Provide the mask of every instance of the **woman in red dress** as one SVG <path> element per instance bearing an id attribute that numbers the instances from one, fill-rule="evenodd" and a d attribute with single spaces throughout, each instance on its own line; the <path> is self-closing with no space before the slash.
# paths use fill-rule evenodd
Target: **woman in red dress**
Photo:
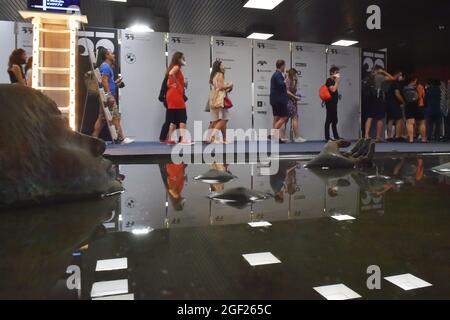
<path id="1" fill-rule="evenodd" d="M 172 145 L 177 143 L 172 138 L 172 136 L 178 126 L 180 128 L 181 144 L 191 144 L 191 142 L 186 135 L 186 130 L 187 116 L 185 100 L 185 80 L 181 69 L 186 63 L 184 54 L 180 52 L 177 52 L 173 55 L 171 63 L 167 71 L 168 81 L 168 89 L 166 97 L 168 108 L 168 121 L 170 121 L 170 127 L 167 142 Z"/>

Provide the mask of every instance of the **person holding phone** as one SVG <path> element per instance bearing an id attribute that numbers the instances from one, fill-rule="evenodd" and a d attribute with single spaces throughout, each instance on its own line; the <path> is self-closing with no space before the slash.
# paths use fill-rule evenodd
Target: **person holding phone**
<path id="1" fill-rule="evenodd" d="M 341 80 L 340 70 L 337 66 L 330 67 L 330 78 L 327 79 L 326 84 L 330 92 L 332 99 L 326 102 L 326 109 L 325 134 L 325 141 L 331 141 L 330 132 L 330 124 L 333 132 L 334 139 L 333 141 L 339 140 L 341 139 L 339 135 L 337 127 L 338 123 L 338 109 L 339 93 L 338 91 Z"/>

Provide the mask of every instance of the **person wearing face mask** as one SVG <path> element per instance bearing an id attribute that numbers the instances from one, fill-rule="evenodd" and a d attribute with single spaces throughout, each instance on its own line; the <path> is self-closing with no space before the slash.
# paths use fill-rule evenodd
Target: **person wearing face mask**
<path id="1" fill-rule="evenodd" d="M 341 139 L 339 135 L 337 127 L 338 123 L 338 109 L 339 93 L 338 91 L 341 80 L 340 70 L 338 67 L 334 66 L 330 68 L 330 78 L 327 79 L 326 84 L 331 94 L 332 99 L 326 102 L 326 110 L 327 110 L 325 126 L 325 140 L 330 142 L 330 124 L 332 127 L 333 135 L 335 140 L 339 140 Z"/>
<path id="2" fill-rule="evenodd" d="M 26 63 L 27 59 L 26 53 L 24 49 L 19 48 L 13 51 L 10 56 L 9 59 L 7 72 L 8 72 L 10 78 L 11 84 L 14 84 L 27 85 L 23 71 L 22 66 L 22 65 Z"/>
<path id="3" fill-rule="evenodd" d="M 404 99 L 401 93 L 402 89 L 402 83 L 404 80 L 403 73 L 400 71 L 396 71 L 393 76 L 395 80 L 390 83 L 386 98 L 387 104 L 387 126 L 388 142 L 404 142 L 403 136 L 404 126 L 402 107 L 404 107 L 405 103 Z"/>
<path id="4" fill-rule="evenodd" d="M 168 78 L 167 88 L 168 87 L 166 98 L 168 110 L 167 113 L 167 119 L 170 123 L 169 133 L 167 139 L 167 144 L 172 145 L 176 144 L 177 142 L 171 139 L 177 127 L 181 128 L 180 129 L 181 140 L 180 144 L 185 145 L 191 145 L 192 143 L 186 135 L 186 130 L 187 116 L 185 98 L 185 91 L 186 85 L 184 76 L 182 72 L 182 67 L 186 65 L 185 55 L 181 52 L 176 52 L 173 56 L 166 74 Z"/>

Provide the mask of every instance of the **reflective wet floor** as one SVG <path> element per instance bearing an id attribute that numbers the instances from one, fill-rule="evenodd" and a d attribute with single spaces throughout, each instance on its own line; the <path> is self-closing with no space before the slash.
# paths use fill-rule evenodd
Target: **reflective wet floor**
<path id="1" fill-rule="evenodd" d="M 428 156 L 419 157 L 388 157 L 376 159 L 376 167 L 368 170 L 305 170 L 304 162 L 294 159 L 283 159 L 276 174 L 267 175 L 268 163 L 228 165 L 219 164 L 177 165 L 169 163 L 118 166 L 126 191 L 120 196 L 100 200 L 18 211 L 2 212 L 0 228 L 0 298 L 51 299 L 335 299 L 450 299 L 450 177 L 447 171 L 435 172 L 432 168 L 450 162 L 450 156 Z"/>

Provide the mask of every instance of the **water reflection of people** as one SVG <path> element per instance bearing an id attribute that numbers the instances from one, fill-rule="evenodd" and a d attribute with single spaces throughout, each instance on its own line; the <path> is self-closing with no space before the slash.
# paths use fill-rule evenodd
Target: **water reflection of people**
<path id="1" fill-rule="evenodd" d="M 270 177 L 270 182 L 273 193 L 274 191 L 274 196 L 275 202 L 280 203 L 280 204 L 284 203 L 284 195 L 286 192 L 291 195 L 296 192 L 296 180 L 295 176 L 296 172 L 295 171 L 297 164 L 293 162 L 285 162 L 281 161 L 278 172 Z"/>
<path id="2" fill-rule="evenodd" d="M 166 164 L 162 169 L 160 166 L 163 181 L 166 187 L 167 193 L 171 203 L 175 211 L 182 211 L 185 204 L 185 200 L 182 195 L 185 183 L 185 172 L 186 164 L 175 164 Z"/>

